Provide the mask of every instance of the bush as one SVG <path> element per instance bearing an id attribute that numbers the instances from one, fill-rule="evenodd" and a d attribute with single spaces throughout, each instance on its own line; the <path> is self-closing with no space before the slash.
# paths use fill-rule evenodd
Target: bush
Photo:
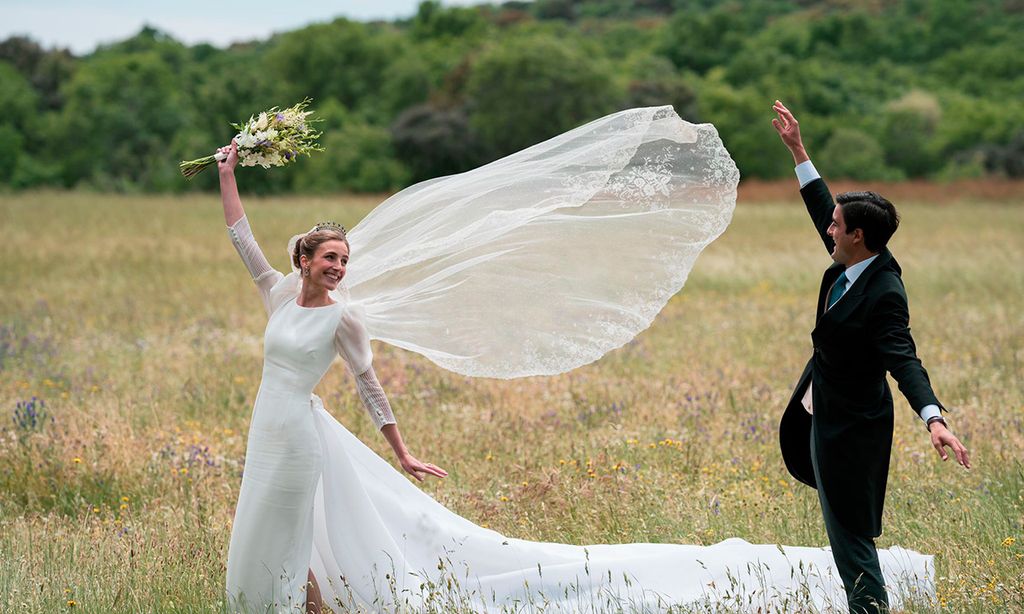
<path id="1" fill-rule="evenodd" d="M 398 118 L 390 130 L 396 154 L 411 170 L 413 182 L 462 172 L 478 166 L 485 161 L 484 151 L 475 134 L 470 127 L 468 118 L 463 108 L 439 109 L 429 105 L 419 105 L 409 109 Z"/>
<path id="2" fill-rule="evenodd" d="M 322 140 L 326 151 L 301 161 L 301 166 L 297 168 L 294 184 L 298 189 L 319 192 L 347 191 L 366 192 L 379 192 L 394 191 L 406 185 L 410 177 L 409 171 L 395 156 L 388 131 L 384 128 L 373 126 L 357 121 L 352 121 L 343 127 L 324 136 Z"/>
<path id="3" fill-rule="evenodd" d="M 611 74 L 599 59 L 586 55 L 581 48 L 545 35 L 537 35 L 527 38 L 515 39 L 502 46 L 491 47 L 475 64 L 467 86 L 471 126 L 495 156 L 505 155 L 540 142 L 614 110 L 617 102 L 622 99 L 612 82 Z"/>
<path id="4" fill-rule="evenodd" d="M 884 151 L 881 145 L 872 136 L 854 128 L 838 128 L 830 137 L 820 155 L 821 166 L 831 177 L 861 180 L 898 180 L 904 178 L 900 170 L 891 168 L 886 165 Z"/>

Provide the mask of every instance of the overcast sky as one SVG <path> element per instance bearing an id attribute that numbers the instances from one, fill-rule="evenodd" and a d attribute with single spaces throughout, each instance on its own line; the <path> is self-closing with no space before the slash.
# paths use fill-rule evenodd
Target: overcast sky
<path id="1" fill-rule="evenodd" d="M 56 46 L 67 47 L 77 54 L 90 53 L 99 44 L 120 40 L 137 33 L 146 23 L 168 33 L 187 44 L 206 42 L 221 46 L 240 40 L 264 39 L 274 32 L 292 30 L 311 23 L 325 21 L 341 16 L 359 20 L 389 19 L 412 16 L 420 0 L 291 0 L 274 2 L 269 0 L 134 0 L 0 0 L 0 41 L 14 34 L 27 35 L 47 47 Z M 441 0 L 444 5 L 464 5 L 478 3 L 482 0 Z"/>

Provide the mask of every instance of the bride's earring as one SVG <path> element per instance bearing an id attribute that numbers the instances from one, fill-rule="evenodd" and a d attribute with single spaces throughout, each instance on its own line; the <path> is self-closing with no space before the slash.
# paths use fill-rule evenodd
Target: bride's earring
<path id="1" fill-rule="evenodd" d="M 308 277 L 310 274 L 310 267 L 307 266 L 304 270 L 304 276 Z"/>

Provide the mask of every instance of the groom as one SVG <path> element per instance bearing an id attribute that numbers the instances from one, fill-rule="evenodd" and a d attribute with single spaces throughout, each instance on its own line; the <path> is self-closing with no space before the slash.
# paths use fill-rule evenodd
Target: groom
<path id="1" fill-rule="evenodd" d="M 893 399 L 885 376 L 890 372 L 904 395 L 926 424 L 934 447 L 943 461 L 948 458 L 945 446 L 951 448 L 960 464 L 970 469 L 968 452 L 948 428 L 910 335 L 908 306 L 899 265 L 885 246 L 900 222 L 894 206 L 874 192 L 850 192 L 838 195 L 836 204 L 803 148 L 797 121 L 779 100 L 772 107 L 779 117 L 771 122 L 793 156 L 806 208 L 834 262 L 823 274 L 816 312 L 816 325 L 811 334 L 814 351 L 788 404 L 780 426 L 780 442 L 786 467 L 797 480 L 816 488 L 835 562 L 845 587 L 851 612 L 887 612 L 888 602 L 873 538 L 879 536 L 893 432 Z"/>

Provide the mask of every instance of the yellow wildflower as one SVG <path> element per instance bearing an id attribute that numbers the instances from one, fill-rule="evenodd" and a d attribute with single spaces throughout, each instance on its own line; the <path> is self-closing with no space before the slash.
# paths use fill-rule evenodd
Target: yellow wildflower
<path id="1" fill-rule="evenodd" d="M 67 606 L 73 608 L 77 606 L 77 602 L 74 600 L 72 599 L 67 601 Z"/>
<path id="2" fill-rule="evenodd" d="M 80 464 L 82 461 L 83 460 L 79 457 L 75 457 L 71 460 L 76 464 Z"/>
<path id="3" fill-rule="evenodd" d="M 1006 537 L 1002 542 L 1002 546 L 1007 547 L 1013 546 L 1016 541 L 1016 537 Z"/>

